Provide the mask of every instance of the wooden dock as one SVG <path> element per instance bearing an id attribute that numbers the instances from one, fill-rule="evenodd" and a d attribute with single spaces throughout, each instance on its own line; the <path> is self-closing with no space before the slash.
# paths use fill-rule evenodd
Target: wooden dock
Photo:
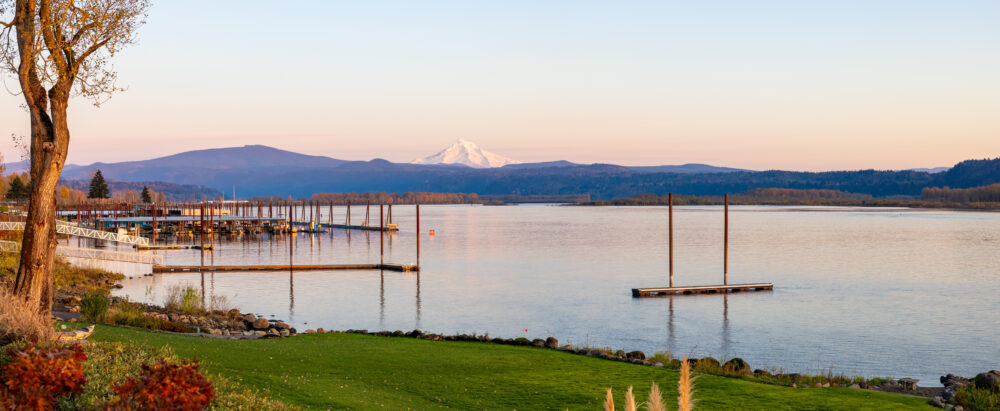
<path id="1" fill-rule="evenodd" d="M 404 272 L 419 271 L 419 267 L 414 265 L 396 264 L 345 264 L 343 265 L 262 265 L 240 266 L 224 266 L 220 265 L 212 266 L 153 266 L 153 273 L 201 272 L 208 272 L 231 271 L 236 272 L 243 271 L 247 272 L 252 271 L 313 271 L 336 270 L 383 270 Z"/>
<path id="2" fill-rule="evenodd" d="M 185 250 L 189 249 L 196 250 L 212 250 L 214 246 L 208 245 L 151 245 L 143 246 L 135 246 L 136 249 L 143 250 Z"/>
<path id="3" fill-rule="evenodd" d="M 661 295 L 694 294 L 729 293 L 747 291 L 758 291 L 773 290 L 773 283 L 758 283 L 754 284 L 741 284 L 719 285 L 679 287 L 638 288 L 631 289 L 633 297 L 641 297 Z"/>
<path id="4" fill-rule="evenodd" d="M 320 224 L 321 227 L 341 229 L 356 230 L 381 231 L 380 226 L 358 225 L 336 224 L 327 224 L 323 223 L 325 224 Z M 398 227 L 386 226 L 383 231 L 390 232 L 395 232 L 399 231 Z"/>

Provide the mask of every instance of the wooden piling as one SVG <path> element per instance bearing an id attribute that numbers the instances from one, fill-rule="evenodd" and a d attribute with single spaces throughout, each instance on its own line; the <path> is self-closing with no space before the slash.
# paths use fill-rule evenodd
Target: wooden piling
<path id="1" fill-rule="evenodd" d="M 669 287 L 673 287 L 674 270 L 673 245 L 673 208 L 672 193 L 668 193 L 668 239 L 669 259 Z"/>
<path id="2" fill-rule="evenodd" d="M 421 234 L 420 225 L 420 205 L 416 203 L 416 265 L 419 271 L 420 263 L 420 238 Z"/>
<path id="3" fill-rule="evenodd" d="M 380 221 L 379 219 L 380 225 L 380 264 L 384 264 L 384 231 L 383 210 L 383 206 L 384 205 L 380 204 Z"/>
<path id="4" fill-rule="evenodd" d="M 729 209 L 729 198 L 728 194 L 725 194 L 724 199 L 724 280 L 723 285 L 728 285 L 728 229 L 729 215 L 728 217 Z"/>

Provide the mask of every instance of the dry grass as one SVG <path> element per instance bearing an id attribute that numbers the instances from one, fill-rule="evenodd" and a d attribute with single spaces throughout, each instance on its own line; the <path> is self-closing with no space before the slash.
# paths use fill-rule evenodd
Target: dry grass
<path id="1" fill-rule="evenodd" d="M 605 411 L 614 411 L 615 409 L 613 397 L 612 390 L 611 388 L 608 388 L 606 394 L 606 398 L 604 403 L 604 407 Z"/>
<path id="2" fill-rule="evenodd" d="M 0 289 L 0 346 L 19 340 L 38 342 L 50 341 L 54 339 L 54 329 L 50 317 L 38 313 L 24 301 L 10 294 L 6 291 Z"/>
<path id="3" fill-rule="evenodd" d="M 648 403 L 648 411 L 667 411 L 658 385 L 654 382 L 651 386 Z"/>
<path id="4" fill-rule="evenodd" d="M 678 411 L 689 411 L 693 409 L 695 400 L 693 399 L 694 389 L 694 379 L 691 375 L 690 366 L 686 354 L 681 362 L 680 377 L 678 384 L 678 390 L 679 394 L 678 401 Z"/>
<path id="5" fill-rule="evenodd" d="M 627 391 L 625 399 L 626 400 L 625 405 L 625 411 L 636 411 L 635 396 L 634 398 L 633 389 L 630 385 Z"/>

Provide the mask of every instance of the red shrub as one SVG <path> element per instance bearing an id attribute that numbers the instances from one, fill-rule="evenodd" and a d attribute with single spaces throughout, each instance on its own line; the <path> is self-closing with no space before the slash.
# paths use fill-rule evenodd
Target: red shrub
<path id="1" fill-rule="evenodd" d="M 140 376 L 113 387 L 114 392 L 118 395 L 117 402 L 108 405 L 114 409 L 173 410 L 204 410 L 215 396 L 211 383 L 198 372 L 198 365 L 193 363 L 173 364 L 161 360 L 155 364 L 143 364 Z"/>
<path id="2" fill-rule="evenodd" d="M 68 395 L 77 395 L 81 393 L 86 382 L 82 367 L 86 357 L 81 347 L 75 344 L 68 346 L 52 346 L 45 348 L 40 348 L 36 345 L 10 350 L 6 354 L 12 359 L 0 369 L 0 379 L 4 385 L 0 389 L 0 409 L 14 408 L 19 409 L 36 410 L 53 409 L 56 399 Z"/>

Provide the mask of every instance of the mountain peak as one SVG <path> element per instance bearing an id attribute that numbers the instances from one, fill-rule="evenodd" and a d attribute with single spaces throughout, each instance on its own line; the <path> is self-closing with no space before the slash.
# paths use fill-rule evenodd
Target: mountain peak
<path id="1" fill-rule="evenodd" d="M 413 160 L 410 164 L 457 164 L 464 165 L 475 168 L 490 168 L 501 167 L 510 164 L 517 164 L 521 162 L 505 157 L 501 156 L 483 149 L 474 143 L 460 138 L 455 143 L 443 150 L 433 155 Z"/>

